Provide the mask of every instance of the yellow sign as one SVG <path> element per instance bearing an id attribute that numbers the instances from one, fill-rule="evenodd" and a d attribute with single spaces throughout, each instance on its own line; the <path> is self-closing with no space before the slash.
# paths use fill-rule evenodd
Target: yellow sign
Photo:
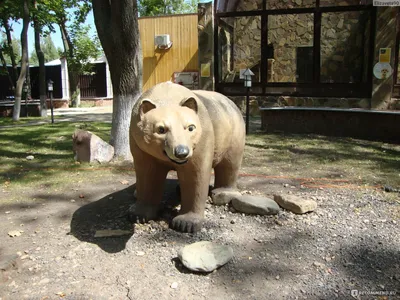
<path id="1" fill-rule="evenodd" d="M 380 48 L 379 53 L 379 62 L 382 63 L 390 63 L 391 57 L 391 48 Z"/>
<path id="2" fill-rule="evenodd" d="M 210 77 L 211 70 L 211 66 L 210 63 L 205 63 L 207 64 L 201 64 L 201 77 Z"/>

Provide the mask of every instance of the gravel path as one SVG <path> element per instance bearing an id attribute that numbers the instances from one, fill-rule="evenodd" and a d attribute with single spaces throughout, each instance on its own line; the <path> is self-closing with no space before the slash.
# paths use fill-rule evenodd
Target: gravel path
<path id="1" fill-rule="evenodd" d="M 74 188 L 50 193 L 43 187 L 24 195 L 31 203 L 0 207 L 2 226 L 0 230 L 0 299 L 222 299 L 400 299 L 400 245 L 399 220 L 400 212 L 398 202 L 385 201 L 384 192 L 370 189 L 304 189 L 288 181 L 244 177 L 240 178 L 241 191 L 255 195 L 291 194 L 317 201 L 319 207 L 312 213 L 299 216 L 284 210 L 276 216 L 250 216 L 233 212 L 229 206 L 215 206 L 207 204 L 205 227 L 196 235 L 178 233 L 168 228 L 167 222 L 175 212 L 167 211 L 164 215 L 164 220 L 133 226 L 127 222 L 126 212 L 131 203 L 134 185 L 121 185 L 122 180 L 134 184 L 135 178 L 117 174 L 109 182 L 81 183 Z M 211 274 L 194 274 L 185 269 L 177 258 L 177 253 L 184 245 L 205 240 L 230 245 L 234 251 L 234 259 Z M 129 230 L 133 233 L 120 237 L 94 238 L 95 231 L 103 229 Z M 171 203 L 176 199 L 175 190 L 176 182 L 172 175 L 166 186 L 165 200 Z M 10 237 L 9 231 L 22 231 L 20 236 Z M 376 298 L 387 293 L 391 295 L 386 298 Z"/>

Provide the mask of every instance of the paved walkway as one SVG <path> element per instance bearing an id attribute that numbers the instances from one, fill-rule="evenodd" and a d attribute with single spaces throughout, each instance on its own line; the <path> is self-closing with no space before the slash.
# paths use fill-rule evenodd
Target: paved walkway
<path id="1" fill-rule="evenodd" d="M 101 106 L 99 107 L 77 108 L 63 108 L 54 110 L 55 123 L 66 122 L 90 122 L 94 121 L 99 122 L 105 122 L 112 123 L 112 106 Z M 48 117 L 46 120 L 40 119 L 29 122 L 22 124 L 0 126 L 0 130 L 10 128 L 24 126 L 29 126 L 43 124 L 47 124 L 51 122 L 51 112 L 48 108 Z M 250 128 L 253 128 L 253 130 L 258 130 L 261 125 L 261 118 L 250 118 Z"/>
<path id="2" fill-rule="evenodd" d="M 54 110 L 55 123 L 64 122 L 88 122 L 92 121 L 103 122 L 107 122 L 111 123 L 112 119 L 112 106 L 102 106 L 100 107 L 76 108 L 63 108 Z M 11 127 L 30 126 L 35 125 L 46 124 L 51 122 L 51 111 L 52 110 L 48 109 L 48 117 L 46 120 L 40 119 L 29 122 L 22 124 L 0 126 L 0 129 L 13 128 Z"/>

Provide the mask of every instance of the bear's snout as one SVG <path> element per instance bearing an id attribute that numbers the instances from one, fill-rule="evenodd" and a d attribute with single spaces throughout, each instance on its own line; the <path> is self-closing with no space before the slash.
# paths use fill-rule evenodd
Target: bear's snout
<path id="1" fill-rule="evenodd" d="M 184 145 L 177 145 L 179 146 L 175 147 L 174 152 L 175 157 L 180 159 L 184 159 L 188 156 L 190 151 L 188 147 Z"/>

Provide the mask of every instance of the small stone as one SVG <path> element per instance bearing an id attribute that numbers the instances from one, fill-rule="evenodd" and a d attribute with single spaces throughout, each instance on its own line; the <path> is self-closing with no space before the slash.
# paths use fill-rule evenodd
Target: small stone
<path id="1" fill-rule="evenodd" d="M 47 284 L 51 281 L 49 280 L 51 279 L 46 278 L 42 279 L 39 283 L 41 285 Z"/>
<path id="2" fill-rule="evenodd" d="M 225 264 L 232 259 L 233 255 L 233 249 L 230 247 L 225 245 L 221 245 L 207 241 L 201 241 L 188 245 L 183 248 L 178 252 L 178 256 L 184 266 L 193 271 L 200 272 L 211 272 L 221 266 Z"/>
<path id="3" fill-rule="evenodd" d="M 235 224 L 235 220 L 231 220 L 230 222 L 231 224 Z"/>
<path id="4" fill-rule="evenodd" d="M 177 282 L 173 282 L 170 287 L 173 289 L 176 289 L 178 287 L 178 283 Z"/>
<path id="5" fill-rule="evenodd" d="M 138 256 L 144 256 L 145 254 L 145 252 L 141 251 L 137 251 L 136 254 Z"/>
<path id="6" fill-rule="evenodd" d="M 276 278 L 277 281 L 278 279 L 279 281 L 280 277 L 278 274 L 275 278 Z"/>
<path id="7" fill-rule="evenodd" d="M 75 203 L 76 201 L 73 199 L 70 200 L 71 203 Z"/>
<path id="8" fill-rule="evenodd" d="M 314 262 L 313 265 L 318 268 L 324 268 L 327 266 L 325 264 L 317 262 Z"/>
<path id="9" fill-rule="evenodd" d="M 278 214 L 280 209 L 276 202 L 271 199 L 265 197 L 245 195 L 240 196 L 242 197 L 235 198 L 232 200 L 232 204 L 235 209 L 240 212 L 248 214 L 267 215 L 271 215 Z"/>
<path id="10" fill-rule="evenodd" d="M 29 155 L 25 158 L 28 160 L 33 160 L 34 158 L 34 156 L 33 155 Z"/>
<path id="11" fill-rule="evenodd" d="M 226 188 L 218 188 L 211 191 L 211 198 L 214 205 L 223 205 L 227 204 L 234 198 L 241 196 L 241 192 L 232 189 Z"/>
<path id="12" fill-rule="evenodd" d="M 22 236 L 20 235 L 24 232 L 19 230 L 15 230 L 13 231 L 8 232 L 8 235 L 11 237 L 15 237 Z"/>
<path id="13" fill-rule="evenodd" d="M 313 200 L 308 200 L 292 195 L 274 195 L 274 201 L 277 203 L 283 208 L 293 212 L 297 214 L 302 214 L 313 211 L 317 208 L 317 203 Z"/>

